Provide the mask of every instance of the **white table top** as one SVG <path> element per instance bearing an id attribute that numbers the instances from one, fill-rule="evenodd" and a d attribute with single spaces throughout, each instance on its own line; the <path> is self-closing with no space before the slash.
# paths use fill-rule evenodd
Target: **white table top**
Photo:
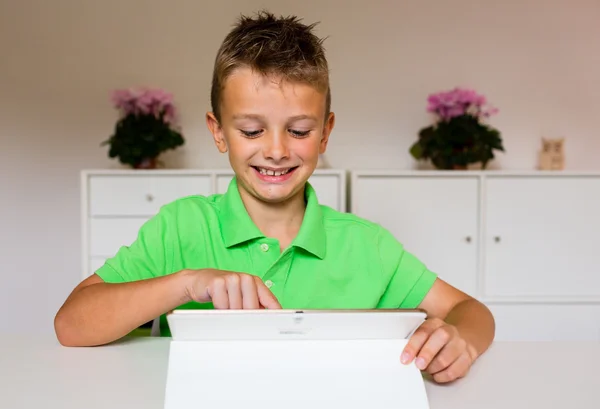
<path id="1" fill-rule="evenodd" d="M 11 409 L 53 407 L 64 409 L 116 409 L 127 408 L 162 409 L 163 405 L 170 338 L 134 338 L 107 346 L 92 348 L 64 348 L 53 339 L 40 339 L 12 336 L 0 337 L 0 406 Z M 553 409 L 570 409 L 600 407 L 600 342 L 570 343 L 495 343 L 485 355 L 480 358 L 467 377 L 451 384 L 438 385 L 426 380 L 426 387 L 431 409 L 508 409 L 532 408 Z"/>

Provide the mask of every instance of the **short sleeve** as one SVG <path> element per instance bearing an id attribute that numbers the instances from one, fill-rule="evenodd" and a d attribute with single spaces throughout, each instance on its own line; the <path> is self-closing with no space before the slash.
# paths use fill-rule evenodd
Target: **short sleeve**
<path id="1" fill-rule="evenodd" d="M 144 223 L 140 229 L 134 242 L 129 245 L 123 245 L 113 257 L 106 260 L 105 264 L 98 269 L 95 273 L 106 282 L 115 283 L 136 281 L 164 275 L 166 271 L 168 238 L 166 237 L 167 231 L 167 213 L 163 208 L 159 213 Z"/>
<path id="2" fill-rule="evenodd" d="M 419 306 L 433 285 L 437 277 L 435 273 L 429 270 L 424 263 L 419 260 L 416 256 L 405 250 L 403 245 L 387 230 L 382 228 L 378 242 L 379 249 L 384 271 L 389 279 L 386 289 L 378 304 L 378 308 L 394 308 L 413 309 Z"/>

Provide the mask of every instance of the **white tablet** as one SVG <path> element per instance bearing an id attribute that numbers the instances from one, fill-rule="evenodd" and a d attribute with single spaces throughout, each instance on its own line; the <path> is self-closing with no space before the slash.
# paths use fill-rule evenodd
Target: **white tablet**
<path id="1" fill-rule="evenodd" d="M 264 310 L 176 310 L 166 316 L 174 341 L 257 340 L 354 340 L 377 339 L 406 339 L 426 320 L 426 312 L 417 309 L 409 310 L 388 309 L 368 310 Z"/>

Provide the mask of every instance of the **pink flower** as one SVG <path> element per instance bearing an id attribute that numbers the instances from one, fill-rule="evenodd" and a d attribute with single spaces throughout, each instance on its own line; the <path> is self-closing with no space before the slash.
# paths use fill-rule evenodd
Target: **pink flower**
<path id="1" fill-rule="evenodd" d="M 123 117 L 130 115 L 153 115 L 158 118 L 162 114 L 165 122 L 169 123 L 173 123 L 175 119 L 175 108 L 173 104 L 173 95 L 160 89 L 142 88 L 132 88 L 130 89 L 121 89 L 113 91 L 111 98 L 113 104 Z"/>
<path id="2" fill-rule="evenodd" d="M 435 114 L 442 120 L 446 121 L 456 117 L 461 116 L 466 114 L 474 116 L 478 118 L 484 117 L 488 117 L 498 112 L 495 108 L 492 109 L 484 107 L 487 103 L 485 96 L 478 94 L 475 90 L 457 87 L 451 90 L 429 95 L 428 100 L 427 111 Z"/>
<path id="3" fill-rule="evenodd" d="M 446 118 L 451 118 L 461 116 L 465 114 L 465 108 L 459 105 L 457 105 L 449 108 L 446 113 Z"/>

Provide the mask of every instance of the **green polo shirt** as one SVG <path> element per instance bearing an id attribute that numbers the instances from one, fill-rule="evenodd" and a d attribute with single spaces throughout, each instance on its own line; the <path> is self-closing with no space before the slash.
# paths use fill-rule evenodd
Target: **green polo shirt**
<path id="1" fill-rule="evenodd" d="M 417 308 L 436 280 L 436 275 L 411 253 L 407 252 L 394 236 L 382 226 L 349 213 L 342 213 L 319 203 L 313 187 L 308 182 L 305 189 L 306 209 L 300 231 L 289 247 L 282 252 L 276 239 L 264 236 L 251 220 L 240 197 L 236 178 L 232 178 L 225 194 L 185 197 L 163 206 L 158 213 L 141 227 L 137 239 L 128 246 L 124 246 L 95 273 L 106 282 L 117 283 L 153 278 L 188 269 L 212 268 L 253 274 L 261 278 L 285 309 L 346 309 Z M 213 308 L 212 304 L 200 304 L 193 301 L 178 308 Z M 161 318 L 161 336 L 171 336 L 164 314 Z"/>

